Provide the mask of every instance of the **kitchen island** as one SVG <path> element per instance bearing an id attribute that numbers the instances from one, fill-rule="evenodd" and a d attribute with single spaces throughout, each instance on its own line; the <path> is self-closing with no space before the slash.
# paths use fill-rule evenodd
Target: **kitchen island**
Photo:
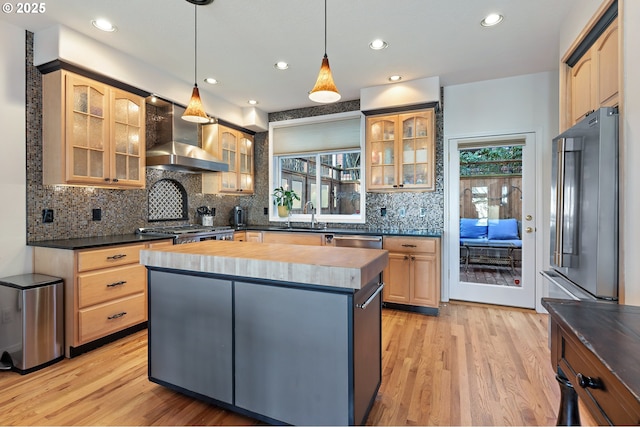
<path id="1" fill-rule="evenodd" d="M 149 301 L 149 380 L 220 406 L 270 423 L 304 425 L 343 425 L 364 424 L 381 382 L 381 273 L 388 263 L 388 253 L 382 250 L 218 241 L 206 241 L 141 252 L 140 262 L 148 267 Z"/>

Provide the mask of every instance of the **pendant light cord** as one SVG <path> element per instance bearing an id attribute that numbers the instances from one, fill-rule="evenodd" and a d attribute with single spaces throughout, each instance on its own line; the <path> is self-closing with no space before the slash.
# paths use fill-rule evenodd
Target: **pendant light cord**
<path id="1" fill-rule="evenodd" d="M 324 3 L 324 34 L 324 48 L 325 58 L 327 55 L 327 0 L 325 0 Z"/>
<path id="2" fill-rule="evenodd" d="M 194 23 L 195 21 L 194 30 L 194 41 L 195 39 L 194 46 L 194 83 L 196 87 L 197 85 L 197 8 L 198 8 L 197 4 L 194 4 Z"/>

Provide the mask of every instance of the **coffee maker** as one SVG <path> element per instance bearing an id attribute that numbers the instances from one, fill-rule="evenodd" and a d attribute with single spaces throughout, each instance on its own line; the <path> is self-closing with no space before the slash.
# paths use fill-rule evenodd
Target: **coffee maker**
<path id="1" fill-rule="evenodd" d="M 230 223 L 233 227 L 238 228 L 246 226 L 246 212 L 242 206 L 236 206 L 232 209 L 231 214 Z"/>

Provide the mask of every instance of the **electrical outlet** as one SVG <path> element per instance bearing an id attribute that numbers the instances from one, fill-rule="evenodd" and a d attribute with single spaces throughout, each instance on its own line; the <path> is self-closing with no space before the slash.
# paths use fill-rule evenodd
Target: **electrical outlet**
<path id="1" fill-rule="evenodd" d="M 419 215 L 422 219 L 423 218 L 427 215 L 427 209 L 423 207 L 421 209 L 420 207 Z"/>
<path id="2" fill-rule="evenodd" d="M 100 208 L 96 208 L 92 209 L 92 220 L 95 221 L 100 221 L 102 216 L 102 213 Z"/>
<path id="3" fill-rule="evenodd" d="M 45 223 L 52 223 L 54 220 L 54 210 L 52 209 L 43 209 L 42 212 L 42 222 Z"/>
<path id="4" fill-rule="evenodd" d="M 380 214 L 382 217 L 386 216 L 387 212 L 387 211 L 386 207 L 382 207 L 380 210 Z"/>
<path id="5" fill-rule="evenodd" d="M 406 208 L 403 207 L 399 209 L 399 217 L 404 218 L 406 215 Z"/>

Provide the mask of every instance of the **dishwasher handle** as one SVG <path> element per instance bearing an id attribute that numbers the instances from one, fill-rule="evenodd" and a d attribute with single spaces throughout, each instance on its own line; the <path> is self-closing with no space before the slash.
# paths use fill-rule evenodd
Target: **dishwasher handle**
<path id="1" fill-rule="evenodd" d="M 383 289 L 384 287 L 384 283 L 379 283 L 379 285 L 375 292 L 363 303 L 361 304 L 356 304 L 356 308 L 363 309 L 363 310 L 367 308 L 367 307 L 376 297 Z"/>
<path id="2" fill-rule="evenodd" d="M 383 241 L 381 236 L 339 236 L 337 235 L 332 238 L 335 240 L 353 240 L 366 241 L 379 242 Z"/>

